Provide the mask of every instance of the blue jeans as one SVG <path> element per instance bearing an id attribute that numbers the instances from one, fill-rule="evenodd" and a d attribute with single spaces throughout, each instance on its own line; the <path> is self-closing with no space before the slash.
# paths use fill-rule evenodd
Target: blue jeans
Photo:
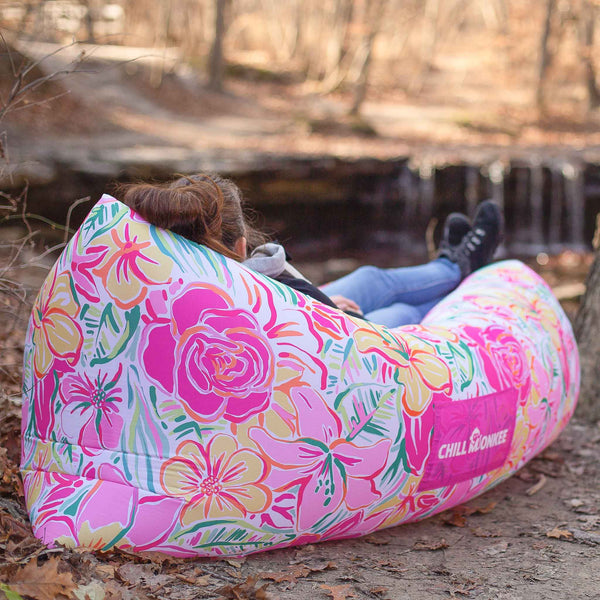
<path id="1" fill-rule="evenodd" d="M 321 286 L 322 291 L 329 296 L 340 295 L 352 300 L 360 306 L 366 318 L 375 323 L 392 327 L 419 323 L 429 310 L 456 287 L 461 282 L 461 273 L 458 265 L 445 258 L 439 258 L 425 264 L 417 266 L 384 269 L 372 266 L 364 266 L 339 279 Z"/>

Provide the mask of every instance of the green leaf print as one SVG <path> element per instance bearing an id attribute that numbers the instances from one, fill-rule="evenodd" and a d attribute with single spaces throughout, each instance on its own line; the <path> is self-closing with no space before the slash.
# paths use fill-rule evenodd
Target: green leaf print
<path id="1" fill-rule="evenodd" d="M 92 347 L 96 348 L 93 358 L 90 362 L 90 366 L 107 363 L 124 351 L 132 337 L 136 333 L 140 318 L 140 307 L 137 306 L 128 311 L 120 311 L 115 308 L 114 304 L 108 303 L 97 319 L 94 318 L 94 311 L 87 304 L 82 312 L 82 316 L 85 320 L 87 327 L 95 331 Z"/>
<path id="2" fill-rule="evenodd" d="M 86 235 L 87 242 L 87 234 L 93 233 L 94 236 L 98 236 L 104 233 L 113 227 L 121 218 L 127 214 L 127 208 L 123 204 L 112 202 L 110 204 L 102 203 L 96 204 L 85 220 L 82 226 L 82 230 Z M 115 220 L 115 217 L 121 213 L 119 219 Z"/>
<path id="3" fill-rule="evenodd" d="M 458 368 L 458 373 L 460 384 L 460 390 L 463 391 L 470 386 L 475 375 L 475 371 L 472 353 L 467 344 L 461 340 L 458 344 L 452 343 L 448 343 L 448 353 L 443 353 L 444 358 L 448 358 L 449 365 L 455 364 Z"/>

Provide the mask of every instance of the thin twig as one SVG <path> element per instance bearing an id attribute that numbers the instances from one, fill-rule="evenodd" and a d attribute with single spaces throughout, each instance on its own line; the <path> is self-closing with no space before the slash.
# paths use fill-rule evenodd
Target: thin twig
<path id="1" fill-rule="evenodd" d="M 46 249 L 43 253 L 36 256 L 35 260 L 33 260 L 27 263 L 27 267 L 34 267 L 47 268 L 47 265 L 36 262 L 55 252 L 61 250 L 65 247 L 66 243 L 62 242 Z"/>
<path id="2" fill-rule="evenodd" d="M 88 196 L 79 199 L 73 202 L 69 207 L 67 214 L 65 226 L 64 245 L 68 242 L 69 233 L 71 232 L 70 227 L 71 219 L 73 210 L 78 206 L 85 202 L 89 202 L 92 197 Z"/>

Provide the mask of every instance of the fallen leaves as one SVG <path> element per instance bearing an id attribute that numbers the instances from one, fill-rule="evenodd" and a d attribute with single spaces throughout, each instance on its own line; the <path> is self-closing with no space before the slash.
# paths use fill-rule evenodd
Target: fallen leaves
<path id="1" fill-rule="evenodd" d="M 38 600 L 61 600 L 70 598 L 72 593 L 76 587 L 71 572 L 59 572 L 60 558 L 56 557 L 51 557 L 46 561 L 40 564 L 37 559 L 32 560 L 23 567 L 19 568 L 13 575 L 8 578 L 7 583 L 11 590 L 21 595 L 25 595 Z"/>
<path id="2" fill-rule="evenodd" d="M 366 542 L 372 545 L 378 546 L 389 545 L 390 541 L 389 537 L 385 536 L 385 537 L 379 534 L 371 534 L 364 538 Z"/>
<path id="3" fill-rule="evenodd" d="M 445 525 L 457 527 L 466 527 L 467 523 L 467 517 L 473 515 L 483 515 L 491 512 L 496 506 L 496 502 L 491 502 L 484 506 L 479 506 L 461 505 L 456 507 L 450 511 L 447 511 L 441 515 L 441 520 Z"/>
<path id="4" fill-rule="evenodd" d="M 303 565 L 286 571 L 268 572 L 262 572 L 258 573 L 258 577 L 274 581 L 276 583 L 288 582 L 292 584 L 295 584 L 299 578 L 304 578 L 310 573 L 310 569 Z"/>
<path id="5" fill-rule="evenodd" d="M 559 527 L 554 527 L 551 531 L 546 532 L 546 536 L 550 538 L 561 539 L 566 539 L 568 540 L 573 539 L 573 534 L 569 530 L 561 529 L 557 528 Z"/>
<path id="6" fill-rule="evenodd" d="M 442 539 L 436 541 L 420 540 L 415 543 L 412 550 L 421 551 L 436 551 L 444 549 L 449 547 L 449 545 L 445 539 L 441 538 Z"/>
<path id="7" fill-rule="evenodd" d="M 350 584 L 333 585 L 321 584 L 320 587 L 325 590 L 327 594 L 331 596 L 331 600 L 346 600 L 350 598 L 357 598 L 354 590 Z"/>
<path id="8" fill-rule="evenodd" d="M 380 595 L 386 594 L 388 592 L 388 588 L 384 586 L 378 586 L 373 588 L 369 589 L 369 593 L 377 596 Z"/>
<path id="9" fill-rule="evenodd" d="M 507 541 L 500 541 L 486 548 L 484 551 L 485 554 L 490 557 L 505 553 L 508 549 L 510 545 Z"/>
<path id="10" fill-rule="evenodd" d="M 277 583 L 288 582 L 292 584 L 296 584 L 298 579 L 306 577 L 312 573 L 315 573 L 337 568 L 337 565 L 331 561 L 324 561 L 311 564 L 300 563 L 292 566 L 289 570 L 274 572 L 261 572 L 257 574 L 258 578 L 271 580 Z"/>
<path id="11" fill-rule="evenodd" d="M 267 582 L 259 587 L 256 587 L 258 577 L 248 576 L 244 582 L 236 585 L 226 585 L 216 590 L 216 593 L 228 600 L 269 600 L 270 596 L 266 591 L 269 585 Z"/>
<path id="12" fill-rule="evenodd" d="M 16 491 L 17 496 L 22 498 L 24 496 L 23 492 L 23 488 L 16 463 L 9 459 L 7 449 L 3 447 L 0 447 L 0 492 L 3 496 Z"/>

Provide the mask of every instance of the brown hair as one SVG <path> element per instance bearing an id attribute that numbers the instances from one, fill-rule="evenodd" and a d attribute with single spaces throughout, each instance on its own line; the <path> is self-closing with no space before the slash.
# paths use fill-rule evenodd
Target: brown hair
<path id="1" fill-rule="evenodd" d="M 243 258 L 234 251 L 235 242 L 242 237 L 246 238 L 251 248 L 266 242 L 266 237 L 255 229 L 244 213 L 241 191 L 233 182 L 217 175 L 197 174 L 188 176 L 182 176 L 171 182 L 159 184 L 147 183 L 121 184 L 117 189 L 121 200 L 151 224 L 171 231 L 197 243 L 204 245 L 224 255 L 239 261 Z"/>

